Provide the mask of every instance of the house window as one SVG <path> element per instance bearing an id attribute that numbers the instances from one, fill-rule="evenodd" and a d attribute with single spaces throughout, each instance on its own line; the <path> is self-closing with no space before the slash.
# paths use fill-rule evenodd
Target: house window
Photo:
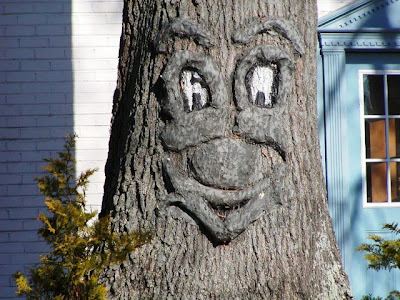
<path id="1" fill-rule="evenodd" d="M 364 149 L 363 153 L 364 169 L 364 189 L 367 204 L 384 204 L 384 206 L 390 206 L 390 204 L 400 205 L 400 72 L 396 73 L 387 73 L 383 74 L 362 74 L 362 107 L 363 105 L 362 119 L 364 130 Z"/>

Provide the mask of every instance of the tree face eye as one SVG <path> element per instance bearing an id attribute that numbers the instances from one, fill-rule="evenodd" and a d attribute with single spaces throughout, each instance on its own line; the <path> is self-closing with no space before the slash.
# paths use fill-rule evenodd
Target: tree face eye
<path id="1" fill-rule="evenodd" d="M 210 95 L 209 88 L 203 77 L 199 73 L 196 69 L 192 68 L 186 68 L 181 71 L 180 80 L 181 90 L 183 95 L 184 105 L 184 109 L 186 112 L 197 111 L 209 106 L 210 102 Z"/>
<path id="2" fill-rule="evenodd" d="M 279 81 L 278 70 L 278 66 L 273 63 L 265 63 L 261 64 L 255 64 L 249 71 L 246 76 L 245 80 L 250 102 L 255 105 L 259 107 L 272 108 L 276 101 L 278 94 L 278 85 Z"/>

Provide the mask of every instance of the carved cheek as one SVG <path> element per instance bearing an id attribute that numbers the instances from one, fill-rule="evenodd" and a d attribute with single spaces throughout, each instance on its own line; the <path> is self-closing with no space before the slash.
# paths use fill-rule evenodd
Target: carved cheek
<path id="1" fill-rule="evenodd" d="M 286 118 L 288 105 L 287 100 L 293 86 L 292 70 L 293 66 L 292 59 L 290 55 L 282 49 L 274 46 L 267 46 L 258 46 L 251 50 L 239 63 L 235 73 L 235 100 L 239 111 L 237 115 L 236 122 L 235 133 L 240 136 L 245 137 L 258 143 L 265 143 L 272 147 L 280 153 L 282 157 L 285 157 L 286 145 L 286 141 L 289 137 L 285 135 L 282 121 Z"/>

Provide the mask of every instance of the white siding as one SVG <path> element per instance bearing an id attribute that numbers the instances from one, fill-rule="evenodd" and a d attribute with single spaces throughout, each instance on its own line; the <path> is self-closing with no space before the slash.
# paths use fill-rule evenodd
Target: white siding
<path id="1" fill-rule="evenodd" d="M 350 4 L 351 3 L 356 1 L 354 0 L 319 0 L 317 1 L 318 9 L 318 18 L 320 18 L 330 13 L 331 12 L 341 8 L 346 5 Z"/>
<path id="2" fill-rule="evenodd" d="M 12 0 L 1 0 L 0 5 L 0 193 L 0 299 L 15 298 L 15 288 L 11 276 L 16 270 L 24 271 L 32 264 L 38 261 L 39 255 L 45 250 L 44 245 L 37 236 L 36 230 L 40 224 L 36 219 L 39 212 L 43 210 L 43 198 L 39 193 L 33 178 L 41 174 L 42 158 L 56 155 L 61 148 L 65 134 L 76 132 L 79 136 L 76 152 L 79 171 L 96 167 L 100 170 L 93 176 L 88 194 L 89 207 L 99 210 L 101 203 L 104 175 L 103 171 L 106 158 L 113 93 L 117 76 L 118 50 L 122 16 L 122 0 Z"/>
<path id="3" fill-rule="evenodd" d="M 76 154 L 78 162 L 78 172 L 97 167 L 99 171 L 93 175 L 88 192 L 88 203 L 90 208 L 99 211 L 101 206 L 104 178 L 104 167 L 107 156 L 113 93 L 116 85 L 119 44 L 121 29 L 123 0 L 105 0 L 101 1 L 95 0 L 72 0 L 72 62 L 74 82 L 74 90 L 69 96 L 74 101 L 74 130 L 78 135 Z"/>

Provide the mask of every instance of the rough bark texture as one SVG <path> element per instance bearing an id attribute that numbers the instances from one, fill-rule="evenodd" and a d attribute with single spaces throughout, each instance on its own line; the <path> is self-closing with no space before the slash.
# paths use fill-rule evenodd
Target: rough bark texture
<path id="1" fill-rule="evenodd" d="M 124 264 L 106 270 L 105 279 L 109 286 L 111 298 L 122 299 L 350 299 L 348 280 L 343 271 L 328 212 L 319 151 L 316 116 L 316 70 L 315 53 L 316 31 L 316 3 L 312 0 L 255 1 L 203 0 L 150 0 L 132 1 L 125 0 L 120 51 L 119 78 L 114 100 L 113 117 L 103 205 L 103 213 L 111 212 L 113 229 L 118 232 L 149 229 L 153 234 L 153 241 L 134 252 Z M 254 105 L 249 100 L 248 77 L 257 64 L 273 68 L 279 86 L 276 93 L 266 105 Z M 203 94 L 209 93 L 210 103 L 203 101 L 201 105 L 189 109 L 179 88 L 181 68 L 188 74 L 196 73 Z M 226 156 L 223 160 L 213 157 L 221 152 Z"/>

